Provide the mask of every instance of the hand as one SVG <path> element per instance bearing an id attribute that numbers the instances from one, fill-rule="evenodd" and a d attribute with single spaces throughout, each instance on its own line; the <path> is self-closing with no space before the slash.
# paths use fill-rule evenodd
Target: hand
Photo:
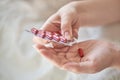
<path id="1" fill-rule="evenodd" d="M 69 46 L 59 47 L 59 45 L 53 48 L 49 48 L 45 47 L 42 45 L 40 45 L 36 40 L 36 44 L 35 49 L 40 53 L 41 53 L 42 56 L 46 58 L 55 65 L 60 68 L 63 68 L 63 65 L 69 62 L 74 62 L 79 63 L 81 58 L 80 57 L 79 53 L 78 52 L 79 47 L 78 44 L 74 44 L 73 46 Z"/>
<path id="2" fill-rule="evenodd" d="M 60 9 L 59 10 L 59 11 L 54 14 L 48 18 L 48 19 L 44 24 L 42 28 L 44 29 L 42 30 L 53 31 L 61 31 L 62 35 L 69 40 L 70 40 L 74 37 L 77 38 L 78 34 L 79 24 L 78 20 L 79 22 L 78 18 L 80 17 L 78 17 L 79 13 L 77 13 L 76 8 L 75 8 L 73 3 L 71 3 L 66 5 Z"/>
<path id="3" fill-rule="evenodd" d="M 77 39 L 78 34 L 78 30 L 80 26 L 93 26 L 106 25 L 112 23 L 114 23 L 120 21 L 120 14 L 119 16 L 120 12 L 120 1 L 118 0 L 83 0 L 85 1 L 81 0 L 83 1 L 74 1 L 64 6 L 60 9 L 47 20 L 43 26 L 44 31 L 45 30 L 52 31 L 57 31 L 61 30 L 62 33 L 64 37 L 68 39 L 73 39 L 71 38 L 76 37 Z"/>
<path id="4" fill-rule="evenodd" d="M 77 73 L 93 73 L 98 72 L 108 67 L 111 67 L 116 66 L 116 62 L 119 62 L 120 63 L 119 57 L 118 57 L 120 54 L 118 56 L 118 51 L 115 46 L 115 45 L 112 44 L 108 42 L 96 40 L 90 40 L 82 42 L 81 42 L 70 47 L 65 47 L 61 49 L 57 48 L 58 49 L 54 48 L 45 48 L 44 46 L 38 45 L 35 47 L 37 50 L 39 52 L 47 59 L 52 62 L 52 63 L 60 68 L 64 69 Z M 78 47 L 79 48 L 82 48 L 84 52 L 84 57 L 82 58 L 80 58 L 77 52 Z M 77 59 L 78 57 L 78 60 L 74 60 L 75 59 Z M 71 58 L 73 59 L 72 61 Z M 37 42 L 36 43 L 37 45 Z"/>
<path id="5" fill-rule="evenodd" d="M 62 35 L 69 40 L 73 38 L 73 37 L 77 38 L 78 36 L 78 31 L 80 26 L 94 26 L 110 24 L 111 23 L 120 21 L 120 14 L 119 16 L 120 12 L 120 4 L 119 6 L 120 1 L 118 0 L 86 0 L 82 1 L 74 1 L 64 6 L 60 9 L 47 20 L 44 24 L 42 28 L 44 29 L 42 30 L 53 31 L 61 31 Z M 40 42 L 44 44 L 48 42 L 43 40 L 42 41 L 44 42 Z M 37 39 L 40 41 L 42 40 Z"/>

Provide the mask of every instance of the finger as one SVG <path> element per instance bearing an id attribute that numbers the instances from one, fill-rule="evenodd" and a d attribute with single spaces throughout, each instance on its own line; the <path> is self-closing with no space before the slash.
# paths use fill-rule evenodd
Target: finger
<path id="1" fill-rule="evenodd" d="M 79 24 L 77 23 L 79 23 L 77 19 L 77 22 L 76 19 L 73 25 L 72 24 L 73 28 L 73 34 L 75 38 L 78 38 Z"/>
<path id="2" fill-rule="evenodd" d="M 38 37 L 34 37 L 33 40 L 34 43 L 36 44 L 45 45 L 50 43 L 50 45 L 51 43 L 54 48 L 59 48 L 57 49 L 65 47 L 65 45 L 56 43 L 56 42 L 51 41 L 43 39 Z"/>
<path id="3" fill-rule="evenodd" d="M 78 46 L 81 47 L 84 49 L 89 48 L 87 47 L 91 46 L 89 47 L 94 46 L 92 45 L 96 43 L 96 40 L 87 40 L 85 41 L 79 42 Z M 83 47 L 83 46 L 84 46 L 85 47 Z"/>
<path id="4" fill-rule="evenodd" d="M 78 29 L 74 28 L 76 29 L 71 29 L 74 31 L 72 32 L 74 37 L 77 39 L 78 37 Z"/>
<path id="5" fill-rule="evenodd" d="M 72 34 L 72 29 L 71 22 L 72 24 L 72 19 L 70 15 L 62 15 L 61 18 L 61 30 L 62 34 L 66 39 L 71 40 L 73 35 Z"/>
<path id="6" fill-rule="evenodd" d="M 42 27 L 43 30 L 50 31 L 58 31 L 60 27 L 60 19 L 58 14 L 53 14 L 52 16 L 48 18 L 48 19 L 44 24 Z"/>
<path id="7" fill-rule="evenodd" d="M 63 44 L 61 44 L 54 42 L 51 41 L 51 42 L 55 49 L 59 49 L 65 47 L 65 45 Z"/>
<path id="8" fill-rule="evenodd" d="M 88 61 L 84 61 L 86 62 L 75 63 L 75 62 L 68 63 L 64 65 L 64 69 L 77 73 L 92 73 L 92 67 L 91 69 L 92 62 Z"/>
<path id="9" fill-rule="evenodd" d="M 48 43 L 49 43 L 49 41 L 35 36 L 33 39 L 33 41 L 35 44 L 39 44 L 44 45 Z"/>

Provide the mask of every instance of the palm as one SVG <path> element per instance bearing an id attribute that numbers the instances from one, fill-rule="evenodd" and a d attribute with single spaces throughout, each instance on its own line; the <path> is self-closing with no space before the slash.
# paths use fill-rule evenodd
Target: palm
<path id="1" fill-rule="evenodd" d="M 55 47 L 57 48 L 49 48 L 43 47 L 41 50 L 43 51 L 41 52 L 46 58 L 47 56 L 47 60 L 48 59 L 57 66 L 59 67 L 63 67 L 61 66 L 65 64 L 65 63 L 72 62 L 80 62 L 80 58 L 77 49 L 78 51 L 78 47 L 79 48 L 77 44 L 76 44 L 72 46 L 65 46 L 61 48 Z"/>
<path id="2" fill-rule="evenodd" d="M 109 47 L 113 46 L 113 45 L 109 43 L 104 41 L 94 40 L 90 40 L 86 41 L 74 44 L 73 46 L 66 46 L 59 48 L 60 47 L 51 48 L 47 48 L 43 46 L 38 45 L 38 50 L 41 54 L 42 55 L 47 59 L 53 63 L 55 65 L 60 68 L 64 68 L 65 69 L 72 66 L 72 72 L 80 73 L 81 72 L 90 73 L 97 72 L 107 67 L 111 66 L 114 54 L 110 51 L 112 50 L 112 51 L 114 50 Z M 82 48 L 84 52 L 84 57 L 79 57 L 78 50 L 80 48 Z M 69 66 L 67 68 L 65 66 Z"/>
<path id="3" fill-rule="evenodd" d="M 96 46 L 96 44 L 97 42 L 90 40 L 92 41 L 88 41 L 77 43 L 79 44 L 74 44 L 73 46 L 69 46 L 59 47 L 59 45 L 55 46 L 57 47 L 51 48 L 47 48 L 45 47 L 39 48 L 43 51 L 41 53 L 54 64 L 59 67 L 61 67 L 65 64 L 71 62 L 75 62 L 79 63 L 81 59 L 78 53 L 78 49 L 81 48 L 83 49 L 85 57 L 82 57 L 84 58 L 81 60 L 86 60 L 85 56 L 86 58 L 86 56 L 91 55 L 87 53 L 89 53 L 94 50 L 94 49 Z"/>

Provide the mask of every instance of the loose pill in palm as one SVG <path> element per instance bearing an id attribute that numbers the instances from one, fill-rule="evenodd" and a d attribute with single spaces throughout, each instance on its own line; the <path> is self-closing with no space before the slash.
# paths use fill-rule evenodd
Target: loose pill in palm
<path id="1" fill-rule="evenodd" d="M 78 50 L 78 53 L 80 57 L 84 57 L 84 53 L 82 49 L 80 47 Z"/>

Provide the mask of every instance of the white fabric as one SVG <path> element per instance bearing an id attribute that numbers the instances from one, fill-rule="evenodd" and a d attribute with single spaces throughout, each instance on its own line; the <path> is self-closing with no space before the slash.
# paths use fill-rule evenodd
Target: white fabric
<path id="1" fill-rule="evenodd" d="M 45 59 L 40 56 L 32 47 L 33 44 L 32 39 L 32 35 L 24 31 L 25 29 L 29 29 L 34 26 L 36 26 L 40 28 L 42 25 L 44 20 L 45 20 L 53 13 L 62 5 L 68 2 L 70 2 L 66 0 L 1 0 L 0 3 L 0 80 L 120 80 L 120 71 L 119 71 L 112 69 L 107 69 L 95 74 L 76 74 L 69 72 L 61 70 L 55 67 Z M 89 28 L 90 29 L 81 29 L 80 31 L 80 35 L 79 39 L 82 40 L 88 39 L 105 38 L 105 37 L 110 38 L 104 35 L 109 33 L 108 28 L 102 29 L 103 28 L 98 29 L 100 28 L 93 29 Z M 119 38 L 117 37 L 115 40 L 116 40 Z M 116 33 L 118 34 L 117 36 L 120 34 Z M 118 31 L 119 32 L 120 28 Z"/>

